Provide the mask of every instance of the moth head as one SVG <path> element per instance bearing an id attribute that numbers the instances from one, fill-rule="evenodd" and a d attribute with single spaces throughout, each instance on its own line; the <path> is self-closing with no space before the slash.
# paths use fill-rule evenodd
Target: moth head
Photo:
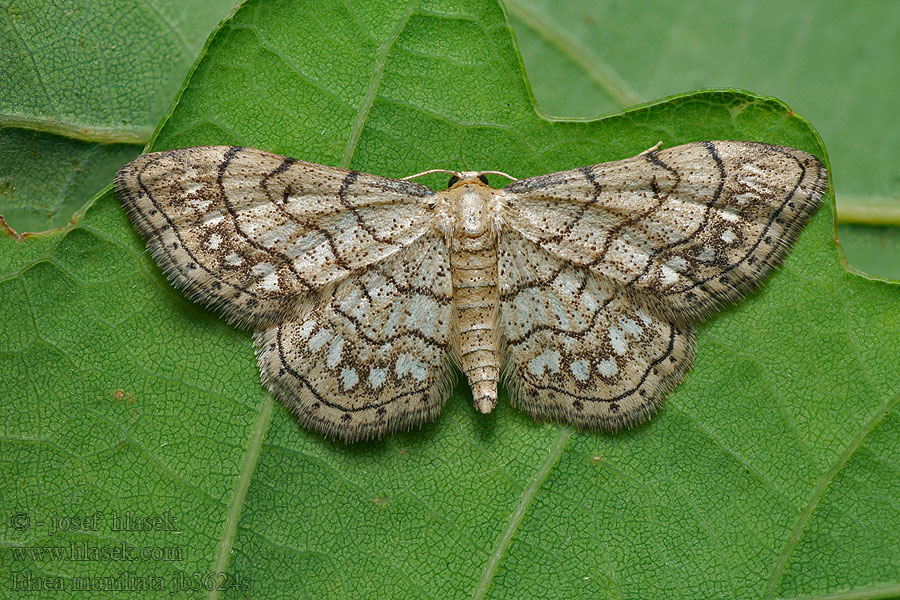
<path id="1" fill-rule="evenodd" d="M 464 171 L 460 172 L 441 169 L 433 169 L 402 178 L 402 179 L 407 180 L 434 173 L 446 173 L 451 175 L 448 185 L 448 190 L 464 185 L 472 184 L 485 187 L 490 187 L 488 182 L 487 175 L 498 175 L 516 182 L 516 178 L 502 172 L 496 171 Z"/>
<path id="2" fill-rule="evenodd" d="M 448 190 L 458 185 L 474 184 L 489 185 L 486 174 L 482 172 L 470 172 L 454 172 L 450 178 L 448 184 Z"/>

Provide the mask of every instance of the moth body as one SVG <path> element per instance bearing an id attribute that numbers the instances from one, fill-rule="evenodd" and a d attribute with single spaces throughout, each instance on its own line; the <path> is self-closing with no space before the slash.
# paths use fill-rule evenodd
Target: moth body
<path id="1" fill-rule="evenodd" d="M 498 192 L 478 179 L 479 173 L 464 173 L 462 178 L 449 189 L 439 194 L 441 202 L 450 205 L 441 213 L 453 216 L 453 222 L 442 227 L 450 232 L 450 270 L 453 289 L 455 320 L 453 339 L 460 366 L 472 389 L 473 401 L 477 409 L 484 414 L 490 413 L 497 404 L 500 367 L 499 332 L 497 326 L 497 317 L 499 302 L 497 271 L 497 250 L 496 227 L 492 224 L 499 216 L 500 206 Z"/>

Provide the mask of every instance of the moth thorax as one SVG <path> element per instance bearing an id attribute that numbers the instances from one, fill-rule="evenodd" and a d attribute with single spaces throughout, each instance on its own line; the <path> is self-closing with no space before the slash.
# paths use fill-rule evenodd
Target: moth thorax
<path id="1" fill-rule="evenodd" d="M 457 197 L 457 215 L 456 230 L 463 236 L 472 238 L 484 236 L 491 229 L 490 224 L 491 215 L 487 205 L 489 196 L 476 188 L 464 191 Z"/>

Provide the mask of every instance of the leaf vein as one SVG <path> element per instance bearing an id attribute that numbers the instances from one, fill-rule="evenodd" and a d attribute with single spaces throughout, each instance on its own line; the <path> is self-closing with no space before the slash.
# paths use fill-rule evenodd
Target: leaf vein
<path id="1" fill-rule="evenodd" d="M 472 600 L 480 600 L 484 598 L 502 559 L 522 521 L 527 510 L 540 488 L 553 468 L 558 462 L 567 443 L 575 431 L 571 428 L 562 428 L 553 446 L 549 449 L 548 454 L 523 492 L 519 503 L 509 518 L 507 526 L 499 538 L 482 575 L 481 579 L 472 596 Z"/>

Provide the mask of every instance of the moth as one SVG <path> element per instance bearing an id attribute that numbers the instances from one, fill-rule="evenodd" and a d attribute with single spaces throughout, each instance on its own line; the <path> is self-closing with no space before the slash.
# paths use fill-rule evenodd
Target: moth
<path id="1" fill-rule="evenodd" d="M 498 402 L 498 382 L 504 382 L 512 404 L 535 418 L 611 432 L 643 422 L 659 409 L 667 393 L 682 381 L 694 361 L 696 323 L 755 288 L 782 259 L 822 200 L 827 172 L 816 156 L 793 148 L 741 141 L 702 141 L 661 150 L 657 146 L 632 158 L 516 180 L 499 190 L 488 185 L 485 172 L 452 172 L 448 190 L 436 191 L 418 183 L 301 161 L 254 149 L 231 146 L 192 147 L 143 155 L 121 168 L 115 186 L 128 215 L 172 284 L 239 327 L 255 330 L 254 342 L 263 383 L 305 426 L 350 443 L 416 427 L 437 417 L 450 393 L 457 368 L 468 380 L 476 409 L 488 414 Z"/>

